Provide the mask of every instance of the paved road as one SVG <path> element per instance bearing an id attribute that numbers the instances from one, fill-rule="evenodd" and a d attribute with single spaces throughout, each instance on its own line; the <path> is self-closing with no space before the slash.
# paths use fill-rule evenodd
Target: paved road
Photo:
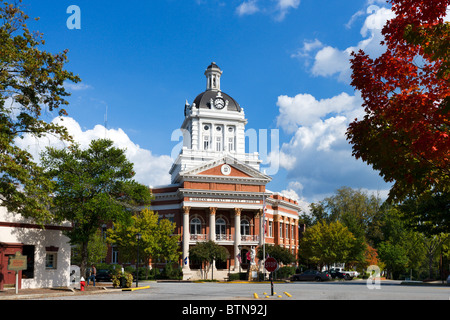
<path id="1" fill-rule="evenodd" d="M 200 300 L 256 300 L 254 294 L 258 294 L 259 300 L 265 299 L 265 301 L 274 300 L 420 300 L 450 300 L 450 286 L 420 286 L 402 285 L 397 281 L 382 281 L 379 289 L 369 289 L 365 281 L 361 280 L 351 280 L 353 281 L 329 282 L 318 283 L 312 282 L 274 283 L 275 296 L 271 296 L 270 283 L 257 284 L 239 283 L 158 283 L 154 282 L 146 283 L 140 283 L 140 286 L 150 285 L 150 288 L 128 292 L 111 293 L 79 296 L 70 296 L 49 298 L 48 300 L 181 300 L 185 301 Z M 269 298 L 265 298 L 264 293 L 268 293 Z M 286 295 L 286 291 L 290 296 Z"/>

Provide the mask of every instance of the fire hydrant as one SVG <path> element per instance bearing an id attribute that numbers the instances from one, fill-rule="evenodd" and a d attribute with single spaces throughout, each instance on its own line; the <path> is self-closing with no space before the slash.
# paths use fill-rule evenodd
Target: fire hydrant
<path id="1" fill-rule="evenodd" d="M 80 282 L 80 291 L 85 291 L 85 281 L 84 277 L 81 277 Z"/>

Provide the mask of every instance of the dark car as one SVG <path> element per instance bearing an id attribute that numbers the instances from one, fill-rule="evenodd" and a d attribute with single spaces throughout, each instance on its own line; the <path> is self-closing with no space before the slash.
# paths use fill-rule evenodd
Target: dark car
<path id="1" fill-rule="evenodd" d="M 99 269 L 98 271 L 97 269 L 96 280 L 96 281 L 101 282 L 111 282 L 112 280 L 111 273 L 109 270 L 105 269 Z"/>
<path id="2" fill-rule="evenodd" d="M 292 281 L 327 281 L 331 279 L 331 277 L 329 273 L 325 272 L 320 272 L 316 270 L 308 270 L 300 274 L 295 274 L 291 277 Z"/>
<path id="3" fill-rule="evenodd" d="M 339 278 L 337 279 L 342 279 L 346 278 L 346 275 L 343 273 L 335 269 L 330 269 L 332 270 L 328 270 L 327 273 L 329 273 L 332 279 Z"/>

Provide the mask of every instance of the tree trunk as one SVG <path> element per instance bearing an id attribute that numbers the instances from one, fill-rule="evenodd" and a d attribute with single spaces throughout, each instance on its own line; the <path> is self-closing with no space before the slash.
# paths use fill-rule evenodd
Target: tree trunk
<path id="1" fill-rule="evenodd" d="M 88 255 L 88 242 L 84 242 L 82 243 L 81 244 L 81 258 L 80 273 L 81 277 L 84 277 L 86 281 L 86 274 Z"/>

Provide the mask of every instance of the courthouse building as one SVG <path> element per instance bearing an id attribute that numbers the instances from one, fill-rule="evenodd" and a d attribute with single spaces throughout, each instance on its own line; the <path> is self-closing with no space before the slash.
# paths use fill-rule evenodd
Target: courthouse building
<path id="1" fill-rule="evenodd" d="M 189 260 L 189 250 L 200 241 L 212 240 L 227 249 L 230 258 L 225 261 L 215 261 L 214 278 L 224 277 L 230 272 L 246 271 L 249 266 L 246 253 L 264 243 L 271 245 L 279 245 L 290 250 L 293 254 L 297 254 L 299 240 L 298 223 L 300 208 L 297 202 L 282 195 L 266 190 L 266 185 L 272 178 L 260 171 L 261 161 L 257 153 L 246 153 L 245 127 L 247 123 L 243 108 L 230 96 L 221 90 L 221 80 L 222 70 L 213 62 L 205 71 L 206 81 L 206 90 L 197 96 L 191 104 L 186 102 L 184 112 L 185 118 L 181 126 L 184 136 L 182 149 L 170 170 L 172 184 L 151 188 L 154 198 L 151 207 L 162 218 L 166 218 L 176 223 L 176 232 L 181 235 L 183 273 L 185 279 L 195 279 L 201 277 L 200 266 Z"/>

